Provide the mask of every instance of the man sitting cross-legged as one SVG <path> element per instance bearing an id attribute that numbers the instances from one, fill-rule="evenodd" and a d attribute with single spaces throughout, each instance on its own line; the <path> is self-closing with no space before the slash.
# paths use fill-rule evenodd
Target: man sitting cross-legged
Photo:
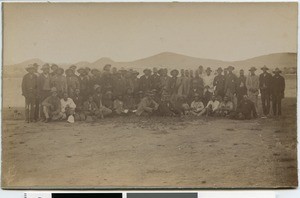
<path id="1" fill-rule="evenodd" d="M 204 105 L 202 101 L 201 100 L 200 95 L 196 93 L 194 96 L 194 99 L 191 104 L 190 109 L 190 114 L 197 116 L 200 116 L 201 111 L 204 109 Z"/>
<path id="2" fill-rule="evenodd" d="M 203 115 L 205 114 L 207 116 L 213 116 L 215 115 L 219 108 L 220 102 L 216 99 L 217 98 L 213 95 L 211 99 L 207 104 L 207 105 L 199 114 L 199 115 Z"/>
<path id="3" fill-rule="evenodd" d="M 223 117 L 227 117 L 232 113 L 234 109 L 233 108 L 233 103 L 228 96 L 224 96 L 224 100 L 220 103 L 219 109 L 217 111 L 217 115 Z"/>

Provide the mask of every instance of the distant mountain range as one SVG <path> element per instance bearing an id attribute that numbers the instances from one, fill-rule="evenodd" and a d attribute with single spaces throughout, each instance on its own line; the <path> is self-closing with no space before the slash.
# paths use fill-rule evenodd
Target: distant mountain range
<path id="1" fill-rule="evenodd" d="M 286 67 L 289 68 L 297 67 L 297 53 L 277 53 L 266 55 L 256 57 L 240 61 L 225 61 L 192 57 L 184 55 L 168 52 L 164 52 L 159 54 L 145 58 L 129 62 L 118 62 L 114 61 L 109 58 L 101 58 L 96 61 L 91 63 L 86 61 L 82 61 L 77 63 L 71 63 L 81 67 L 86 67 L 102 69 L 105 64 L 110 64 L 115 67 L 119 68 L 122 67 L 127 68 L 131 68 L 137 70 L 141 72 L 144 68 L 149 67 L 149 68 L 156 67 L 160 68 L 162 67 L 170 69 L 196 69 L 199 65 L 203 65 L 205 67 L 211 67 L 212 69 L 216 69 L 219 67 L 225 67 L 231 65 L 235 67 L 236 71 L 242 68 L 247 69 L 252 66 L 259 68 L 265 65 L 272 69 L 276 67 L 282 68 L 282 69 Z M 22 77 L 25 72 L 24 68 L 29 64 L 36 63 L 42 66 L 45 62 L 39 59 L 32 59 L 21 63 L 13 65 L 5 65 L 3 68 L 3 77 Z M 71 64 L 64 64 L 58 65 L 61 67 L 65 68 L 65 69 L 71 65 Z"/>

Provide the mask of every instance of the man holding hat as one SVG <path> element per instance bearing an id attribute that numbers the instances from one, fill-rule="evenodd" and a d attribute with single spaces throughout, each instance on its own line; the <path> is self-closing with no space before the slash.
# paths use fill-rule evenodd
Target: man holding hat
<path id="1" fill-rule="evenodd" d="M 220 66 L 217 70 L 217 76 L 215 76 L 213 83 L 214 88 L 215 86 L 215 95 L 220 96 L 222 98 L 223 98 L 225 93 L 224 94 L 225 88 L 225 77 L 226 76 L 222 75 L 223 70 Z"/>
<path id="2" fill-rule="evenodd" d="M 259 77 L 259 86 L 261 94 L 262 107 L 263 111 L 264 117 L 268 115 L 269 115 L 270 109 L 270 99 L 271 93 L 272 79 L 272 75 L 266 71 L 268 71 L 270 69 L 264 65 L 261 69 L 263 72 Z"/>
<path id="3" fill-rule="evenodd" d="M 35 112 L 36 105 L 37 85 L 37 77 L 35 74 L 35 69 L 33 65 L 29 65 L 26 67 L 26 71 L 29 72 L 23 77 L 22 84 L 22 94 L 25 98 L 25 120 L 27 123 L 36 121 Z"/>
<path id="4" fill-rule="evenodd" d="M 281 101 L 284 97 L 285 85 L 285 81 L 284 77 L 280 75 L 281 71 L 279 68 L 277 68 L 273 71 L 274 75 L 272 78 L 272 89 L 271 87 L 273 111 L 274 116 L 281 116 Z"/>
<path id="5" fill-rule="evenodd" d="M 246 82 L 246 86 L 248 90 L 248 96 L 250 100 L 254 103 L 257 112 L 258 108 L 258 103 L 259 85 L 259 78 L 255 73 L 256 70 L 258 70 L 254 67 L 252 67 L 248 70 L 250 71 L 250 75 L 247 76 Z"/>

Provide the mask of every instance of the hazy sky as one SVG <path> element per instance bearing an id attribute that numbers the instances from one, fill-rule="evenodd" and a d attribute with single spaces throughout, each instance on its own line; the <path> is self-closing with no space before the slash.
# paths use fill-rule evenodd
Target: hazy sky
<path id="1" fill-rule="evenodd" d="M 33 58 L 39 58 L 43 61 L 61 63 L 74 63 L 80 61 L 88 61 L 92 62 L 102 57 L 109 57 L 116 61 L 129 61 L 146 57 L 167 51 L 202 58 L 207 58 L 232 61 L 245 59 L 261 55 L 279 52 L 297 52 L 297 3 L 259 3 L 253 4 L 245 3 L 241 4 L 227 3 L 195 3 L 191 4 L 183 3 L 141 3 L 113 4 L 109 3 L 103 4 L 58 4 L 50 3 L 38 4 L 11 4 L 4 5 L 4 64 L 15 64 Z"/>

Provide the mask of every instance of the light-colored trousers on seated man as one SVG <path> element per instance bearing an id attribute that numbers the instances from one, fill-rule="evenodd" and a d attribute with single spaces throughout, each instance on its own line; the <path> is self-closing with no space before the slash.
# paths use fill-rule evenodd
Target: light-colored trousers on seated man
<path id="1" fill-rule="evenodd" d="M 63 113 L 61 112 L 54 111 L 50 109 L 51 108 L 47 106 L 43 106 L 43 112 L 45 116 L 46 119 L 51 118 L 53 121 L 62 119 L 63 117 Z"/>

